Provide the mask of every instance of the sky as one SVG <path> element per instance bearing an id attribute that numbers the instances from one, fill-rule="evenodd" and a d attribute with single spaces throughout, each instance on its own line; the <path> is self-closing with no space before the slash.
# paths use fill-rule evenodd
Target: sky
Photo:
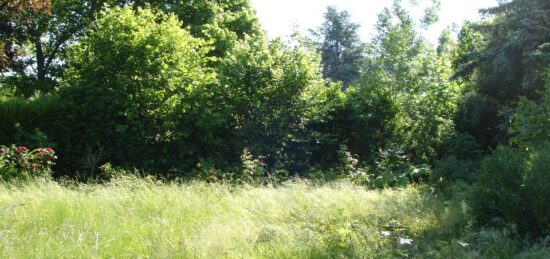
<path id="1" fill-rule="evenodd" d="M 255 9 L 263 28 L 267 31 L 269 38 L 289 36 L 296 27 L 300 32 L 307 33 L 307 29 L 314 29 L 319 27 L 323 21 L 323 14 L 328 6 L 334 6 L 340 10 L 346 10 L 350 12 L 352 21 L 361 25 L 359 32 L 362 40 L 367 41 L 371 38 L 377 18 L 377 14 L 381 12 L 383 8 L 392 5 L 393 0 L 251 0 L 252 5 Z M 439 22 L 435 24 L 428 30 L 422 32 L 429 41 L 436 43 L 441 31 L 454 23 L 460 25 L 466 20 L 474 21 L 480 19 L 479 9 L 496 6 L 498 0 L 441 0 L 442 4 L 439 16 Z M 430 2 L 426 0 L 421 0 L 417 2 Z"/>

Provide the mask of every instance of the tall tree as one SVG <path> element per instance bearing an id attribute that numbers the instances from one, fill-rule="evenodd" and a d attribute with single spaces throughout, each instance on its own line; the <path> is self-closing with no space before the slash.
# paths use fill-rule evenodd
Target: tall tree
<path id="1" fill-rule="evenodd" d="M 472 99 L 461 106 L 462 116 L 458 118 L 460 125 L 466 125 L 463 130 L 477 135 L 478 140 L 488 145 L 492 145 L 506 141 L 509 116 L 515 108 L 520 96 L 537 101 L 540 97 L 539 91 L 543 88 L 546 75 L 546 70 L 550 62 L 550 5 L 550 1 L 544 0 L 515 0 L 502 2 L 496 7 L 482 10 L 489 18 L 477 24 L 471 24 L 464 28 L 459 48 L 461 52 L 455 64 L 458 68 L 456 77 L 470 80 L 474 85 L 471 95 Z M 487 121 L 493 122 L 487 126 Z M 483 119 L 478 115 L 482 113 Z"/>
<path id="2" fill-rule="evenodd" d="M 432 162 L 440 156 L 440 150 L 446 139 L 453 134 L 454 126 L 452 120 L 460 90 L 460 84 L 448 81 L 451 74 L 450 52 L 443 49 L 451 48 L 452 42 L 443 35 L 439 53 L 421 38 L 417 30 L 418 24 L 399 1 L 395 1 L 391 8 L 386 8 L 379 14 L 375 37 L 367 46 L 366 56 L 362 76 L 358 81 L 359 86 L 374 86 L 387 89 L 398 110 L 395 121 L 394 133 L 389 143 L 391 149 L 397 149 L 404 152 L 412 162 L 423 163 Z M 427 26 L 426 18 L 419 22 Z"/>
<path id="3" fill-rule="evenodd" d="M 259 22 L 251 5 L 250 0 L 195 0 L 191 1 L 187 0 L 132 0 L 134 7 L 144 7 L 148 5 L 158 10 L 176 15 L 180 20 L 184 28 L 188 28 L 193 36 L 209 40 L 211 40 L 214 47 L 210 54 L 214 56 L 221 57 L 225 56 L 230 49 L 233 48 L 238 40 L 242 40 L 247 36 L 257 36 L 262 35 L 262 31 Z"/>
<path id="4" fill-rule="evenodd" d="M 17 86 L 24 95 L 31 95 L 35 90 L 48 91 L 55 87 L 59 78 L 63 76 L 66 62 L 66 50 L 68 46 L 80 40 L 87 32 L 98 13 L 105 4 L 112 6 L 131 6 L 135 11 L 140 7 L 149 6 L 159 11 L 176 15 L 181 22 L 181 27 L 189 30 L 193 36 L 208 40 L 214 46 L 209 55 L 221 57 L 234 46 L 236 42 L 243 39 L 248 35 L 263 35 L 249 0 L 219 0 L 213 1 L 199 0 L 195 1 L 167 0 L 51 0 L 51 7 L 48 12 L 28 11 L 27 5 L 35 10 L 43 10 L 38 3 L 50 3 L 30 0 L 24 1 L 6 0 L 8 4 L 4 4 L 8 10 L 24 10 L 17 13 L 17 19 L 10 19 L 4 18 L 6 12 L 0 12 L 0 18 L 3 27 L 12 24 L 13 30 L 0 30 L 0 40 L 10 39 L 10 49 L 23 49 L 27 51 L 26 55 L 19 60 L 18 66 L 13 65 L 9 67 L 15 76 L 10 76 L 11 83 Z"/>
<path id="5" fill-rule="evenodd" d="M 311 33 L 314 38 L 314 42 L 322 56 L 323 72 L 324 76 L 333 80 L 342 82 L 345 89 L 360 76 L 360 68 L 362 60 L 362 44 L 358 36 L 358 32 L 359 25 L 352 22 L 349 12 L 345 11 L 339 11 L 334 7 L 327 7 L 324 17 L 325 21 L 316 31 L 311 30 Z"/>
<path id="6" fill-rule="evenodd" d="M 376 33 L 371 43 L 367 45 L 367 58 L 364 64 L 362 80 L 364 84 L 371 80 L 375 80 L 381 86 L 389 88 L 390 94 L 395 96 L 399 92 L 407 92 L 411 90 L 415 62 L 418 56 L 426 47 L 424 42 L 415 29 L 415 23 L 413 19 L 406 10 L 401 6 L 399 1 L 396 1 L 391 8 L 385 8 L 378 16 L 378 20 L 376 26 Z M 380 77 L 376 79 L 372 78 Z"/>
<path id="7" fill-rule="evenodd" d="M 50 0 L 48 12 L 22 11 L 17 19 L 11 23 L 13 29 L 11 47 L 26 50 L 27 54 L 21 57 L 20 63 L 9 68 L 16 74 L 10 79 L 17 79 L 14 83 L 23 79 L 25 83 L 18 85 L 30 89 L 24 94 L 31 94 L 36 90 L 47 91 L 53 89 L 56 80 L 61 74 L 64 63 L 67 46 L 83 36 L 99 8 L 107 0 Z M 1 31 L 0 36 L 5 37 L 11 37 L 6 31 Z M 35 5 L 38 1 L 27 1 Z"/>
<path id="8" fill-rule="evenodd" d="M 189 32 L 181 28 L 178 19 L 173 15 L 162 15 L 147 9 L 125 7 L 121 8 L 117 7 L 104 12 L 95 24 L 92 31 L 81 41 L 70 48 L 66 76 L 60 93 L 63 98 L 73 103 L 75 108 L 71 123 L 77 133 L 88 137 L 84 139 L 75 138 L 72 144 L 67 143 L 64 149 L 73 153 L 82 155 L 83 150 L 75 148 L 100 143 L 105 149 L 106 158 L 118 164 L 133 162 L 144 167 L 153 166 L 173 166 L 164 161 L 155 160 L 151 158 L 160 154 L 167 158 L 177 156 L 180 162 L 184 161 L 196 146 L 186 142 L 189 136 L 196 144 L 206 132 L 202 130 L 203 135 L 197 136 L 191 135 L 203 118 L 192 116 L 193 112 L 201 106 L 200 101 L 206 86 L 214 83 L 213 69 L 207 67 L 206 47 L 203 40 L 192 37 Z M 208 111 L 202 114 L 212 115 Z"/>
<path id="9" fill-rule="evenodd" d="M 29 36 L 24 27 L 34 21 L 28 17 L 35 17 L 41 15 L 49 16 L 51 13 L 49 0 L 41 1 L 23 0 L 25 1 L 11 0 L 5 0 L 0 2 L 0 72 L 3 72 L 6 68 L 17 66 L 18 57 L 19 51 L 15 42 L 27 40 Z"/>

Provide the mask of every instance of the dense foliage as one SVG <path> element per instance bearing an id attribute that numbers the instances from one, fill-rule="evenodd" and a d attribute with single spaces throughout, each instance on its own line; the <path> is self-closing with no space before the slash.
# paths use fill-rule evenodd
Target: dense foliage
<path id="1" fill-rule="evenodd" d="M 166 13 L 174 14 L 179 20 L 179 26 L 188 29 L 192 35 L 210 42 L 213 46 L 209 55 L 222 56 L 236 43 L 247 35 L 257 36 L 262 34 L 260 27 L 248 0 L 186 1 L 101 0 L 62 0 L 40 1 L 17 1 L 9 0 L 1 5 L 0 20 L 2 28 L 0 32 L 0 46 L 5 45 L 5 55 L 1 56 L 12 72 L 2 79 L 8 87 L 16 90 L 19 95 L 30 96 L 38 91 L 48 92 L 59 86 L 59 78 L 63 76 L 66 68 L 67 50 L 75 41 L 79 41 L 90 31 L 98 17 L 103 16 L 100 12 L 103 7 L 128 6 L 135 10 L 139 8 L 150 7 Z M 31 54 L 15 56 L 27 52 Z"/>
<path id="2" fill-rule="evenodd" d="M 23 0 L 25 1 L 15 0 L 4 0 L 0 5 L 0 70 L 2 72 L 8 68 L 18 66 L 21 49 L 17 45 L 18 42 L 25 40 L 31 37 L 30 33 L 24 28 L 33 22 L 28 16 L 47 16 L 51 14 L 51 4 L 49 0 L 41 1 Z"/>
<path id="3" fill-rule="evenodd" d="M 315 109 L 307 98 L 323 90 L 325 82 L 321 77 L 319 62 L 317 55 L 300 45 L 290 48 L 278 41 L 267 43 L 257 41 L 249 44 L 242 44 L 235 49 L 235 53 L 223 61 L 219 69 L 221 85 L 226 86 L 226 109 L 232 113 L 232 128 L 234 128 L 234 138 L 239 141 L 240 151 L 246 146 L 255 154 L 264 156 L 269 166 L 282 165 L 289 165 L 294 172 L 304 171 L 309 161 L 307 146 L 307 111 Z"/>
<path id="4" fill-rule="evenodd" d="M 547 205 L 550 200 L 549 186 L 550 154 L 550 146 L 547 142 L 539 148 L 526 153 L 516 151 L 507 147 L 500 147 L 490 156 L 483 160 L 479 176 L 473 190 L 474 199 L 473 208 L 477 215 L 479 223 L 490 223 L 499 219 L 505 222 L 514 223 L 520 232 L 529 234 L 535 237 L 545 236 L 550 233 L 550 212 Z"/>
<path id="5" fill-rule="evenodd" d="M 457 124 L 462 130 L 475 136 L 479 142 L 487 146 L 494 146 L 499 143 L 504 143 L 508 140 L 507 131 L 509 117 L 513 112 L 521 96 L 533 100 L 538 100 L 540 96 L 539 91 L 545 86 L 546 72 L 547 68 L 550 63 L 550 23 L 548 19 L 550 12 L 550 5 L 549 1 L 531 0 L 516 0 L 503 3 L 496 7 L 483 11 L 492 18 L 476 24 L 469 24 L 462 29 L 458 51 L 460 55 L 456 62 L 457 70 L 456 77 L 462 78 L 474 84 L 470 92 L 471 98 L 464 102 L 464 112 L 458 117 Z"/>
<path id="6" fill-rule="evenodd" d="M 372 188 L 401 187 L 411 184 L 430 184 L 435 194 L 465 200 L 472 209 L 477 226 L 506 227 L 521 237 L 542 238 L 549 235 L 548 178 L 550 111 L 550 2 L 543 0 L 510 0 L 483 11 L 485 15 L 481 21 L 464 23 L 455 42 L 451 28 L 443 31 L 437 46 L 422 37 L 422 31 L 438 20 L 439 1 L 431 1 L 420 20 L 414 15 L 422 5 L 412 0 L 410 6 L 398 0 L 379 14 L 373 37 L 369 42 L 362 43 L 349 13 L 329 7 L 324 15 L 325 21 L 313 34 L 314 40 L 295 35 L 289 40 L 266 38 L 248 0 L 184 1 L 91 0 L 7 1 L 0 3 L 0 145 L 0 177 L 4 180 L 51 173 L 51 160 L 44 164 L 42 147 L 53 147 L 60 158 L 53 169 L 55 178 L 63 176 L 83 180 L 108 180 L 121 170 L 135 170 L 168 178 L 199 179 L 214 182 L 272 184 L 294 177 L 308 178 L 319 183 L 342 178 Z M 36 151 L 22 151 L 18 147 L 25 146 Z"/>
<path id="7" fill-rule="evenodd" d="M 328 7 L 324 15 L 325 22 L 316 31 L 312 31 L 313 41 L 317 48 L 321 54 L 323 67 L 323 72 L 324 76 L 332 80 L 342 82 L 344 87 L 347 87 L 355 81 L 360 75 L 360 68 L 363 57 L 363 51 L 361 42 L 359 38 L 358 31 L 359 25 L 352 22 L 348 11 L 339 11 L 334 7 Z"/>
<path id="8" fill-rule="evenodd" d="M 88 137 L 72 144 L 79 146 L 100 146 L 105 152 L 107 161 L 111 161 L 117 164 L 150 167 L 149 163 L 159 163 L 158 168 L 170 169 L 163 166 L 162 162 L 153 158 L 161 154 L 169 159 L 185 161 L 187 153 L 194 148 L 184 144 L 193 130 L 192 124 L 196 119 L 192 118 L 195 106 L 191 100 L 200 99 L 204 89 L 215 80 L 212 69 L 206 68 L 208 50 L 202 41 L 194 38 L 186 31 L 180 28 L 176 17 L 168 15 L 156 15 L 149 10 L 139 9 L 135 12 L 130 7 L 112 9 L 101 18 L 86 37 L 77 45 L 73 47 L 61 97 L 75 105 L 73 129 Z"/>

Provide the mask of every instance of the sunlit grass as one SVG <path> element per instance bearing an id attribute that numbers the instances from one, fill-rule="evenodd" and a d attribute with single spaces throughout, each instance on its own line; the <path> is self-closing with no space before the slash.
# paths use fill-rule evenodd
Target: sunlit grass
<path id="1" fill-rule="evenodd" d="M 251 187 L 201 183 L 163 184 L 145 180 L 128 179 L 102 185 L 63 186 L 54 182 L 39 182 L 17 186 L 5 184 L 0 186 L 0 258 L 197 258 L 359 258 L 413 256 L 420 257 L 471 256 L 481 254 L 460 242 L 469 218 L 466 208 L 458 204 L 451 205 L 440 202 L 421 188 L 410 187 L 405 189 L 374 191 L 344 183 L 317 186 L 296 182 L 277 187 Z"/>

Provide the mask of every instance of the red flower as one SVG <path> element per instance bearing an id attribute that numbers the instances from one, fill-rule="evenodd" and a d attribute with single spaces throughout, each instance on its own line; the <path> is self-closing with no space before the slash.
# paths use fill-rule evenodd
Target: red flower
<path id="1" fill-rule="evenodd" d="M 17 148 L 17 152 L 22 153 L 23 152 L 27 152 L 28 150 L 28 148 L 23 146 Z"/>

